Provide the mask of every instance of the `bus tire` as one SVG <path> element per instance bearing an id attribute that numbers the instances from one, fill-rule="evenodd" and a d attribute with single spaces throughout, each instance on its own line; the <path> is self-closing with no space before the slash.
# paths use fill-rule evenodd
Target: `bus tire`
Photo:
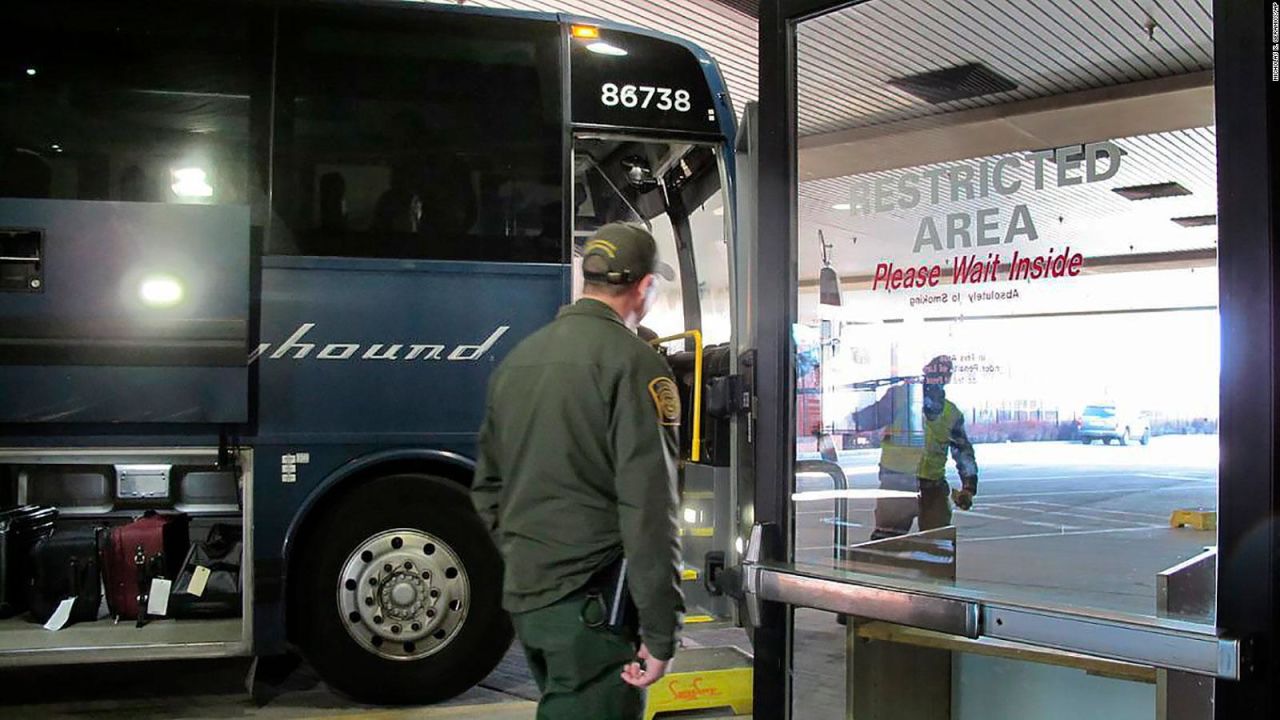
<path id="1" fill-rule="evenodd" d="M 321 509 L 305 536 L 290 584 L 292 635 L 315 670 L 330 687 L 359 701 L 380 704 L 432 703 L 454 697 L 482 681 L 500 662 L 514 638 L 510 619 L 501 607 L 502 563 L 500 555 L 472 507 L 467 490 L 443 478 L 415 473 L 379 477 L 351 488 Z"/>

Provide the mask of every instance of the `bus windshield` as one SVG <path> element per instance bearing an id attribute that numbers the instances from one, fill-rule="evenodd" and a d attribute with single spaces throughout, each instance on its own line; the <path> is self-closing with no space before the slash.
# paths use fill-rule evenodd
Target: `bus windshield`
<path id="1" fill-rule="evenodd" d="M 702 328 L 707 343 L 728 340 L 728 288 L 723 189 L 716 150 L 711 146 L 670 141 L 645 141 L 622 138 L 579 138 L 575 144 L 574 221 L 574 294 L 581 293 L 580 254 L 584 244 L 600 226 L 614 221 L 641 224 L 653 234 L 658 245 L 659 259 L 675 270 L 673 281 L 660 281 L 658 298 L 644 324 L 662 337 L 694 328 Z M 712 308 L 719 308 L 723 298 L 724 312 L 711 314 Z"/>

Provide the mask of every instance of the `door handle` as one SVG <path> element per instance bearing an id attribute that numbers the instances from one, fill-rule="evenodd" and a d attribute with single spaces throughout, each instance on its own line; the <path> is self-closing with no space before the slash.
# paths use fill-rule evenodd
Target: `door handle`
<path id="1" fill-rule="evenodd" d="M 1192 623 L 1158 618 L 1137 618 L 1073 607 L 1049 607 L 988 597 L 963 597 L 963 590 L 932 591 L 926 583 L 913 583 L 857 573 L 837 579 L 785 565 L 775 524 L 756 524 L 739 568 L 721 572 L 722 578 L 740 583 L 738 588 L 726 588 L 728 594 L 741 598 L 748 623 L 760 627 L 763 601 L 772 601 L 976 639 L 986 638 L 1016 642 L 1035 647 L 1232 680 L 1240 679 L 1242 642 L 1209 632 Z"/>

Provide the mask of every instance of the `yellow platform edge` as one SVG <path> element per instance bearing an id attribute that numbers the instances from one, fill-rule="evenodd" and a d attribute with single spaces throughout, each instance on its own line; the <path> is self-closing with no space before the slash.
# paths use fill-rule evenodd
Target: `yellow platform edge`
<path id="1" fill-rule="evenodd" d="M 1187 527 L 1204 531 L 1216 529 L 1216 511 L 1212 510 L 1190 509 L 1178 509 L 1171 512 L 1170 526 L 1174 528 Z"/>

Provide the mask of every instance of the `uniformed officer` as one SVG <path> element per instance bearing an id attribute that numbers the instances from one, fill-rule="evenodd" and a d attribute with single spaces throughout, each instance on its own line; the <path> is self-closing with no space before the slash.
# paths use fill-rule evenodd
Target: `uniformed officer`
<path id="1" fill-rule="evenodd" d="M 511 614 L 540 692 L 538 719 L 602 720 L 641 717 L 644 699 L 642 690 L 662 676 L 675 651 L 683 612 L 679 575 L 676 483 L 680 397 L 663 359 L 636 334 L 636 327 L 654 302 L 658 274 L 670 277 L 671 269 L 658 261 L 655 239 L 641 227 L 619 223 L 602 226 L 583 247 L 584 297 L 518 345 L 500 365 L 491 378 L 472 501 L 493 533 L 505 559 L 504 606 Z M 638 622 L 616 631 L 604 626 L 610 599 L 601 597 L 601 578 L 610 578 L 625 556 L 628 588 L 638 611 Z"/>
<path id="2" fill-rule="evenodd" d="M 909 383 L 893 386 L 880 401 L 854 414 L 853 421 L 859 429 L 883 428 L 879 474 L 881 490 L 919 492 L 918 500 L 906 498 L 882 498 L 876 502 L 874 540 L 906 534 L 918 515 L 920 531 L 940 528 L 952 523 L 951 499 L 963 510 L 969 509 L 977 492 L 978 470 L 973 447 L 965 430 L 963 413 L 946 397 L 945 387 L 951 380 L 953 361 L 948 355 L 932 358 L 923 370 L 921 398 L 915 400 Z M 962 484 L 961 490 L 953 493 L 945 478 L 948 450 L 954 459 Z"/>

